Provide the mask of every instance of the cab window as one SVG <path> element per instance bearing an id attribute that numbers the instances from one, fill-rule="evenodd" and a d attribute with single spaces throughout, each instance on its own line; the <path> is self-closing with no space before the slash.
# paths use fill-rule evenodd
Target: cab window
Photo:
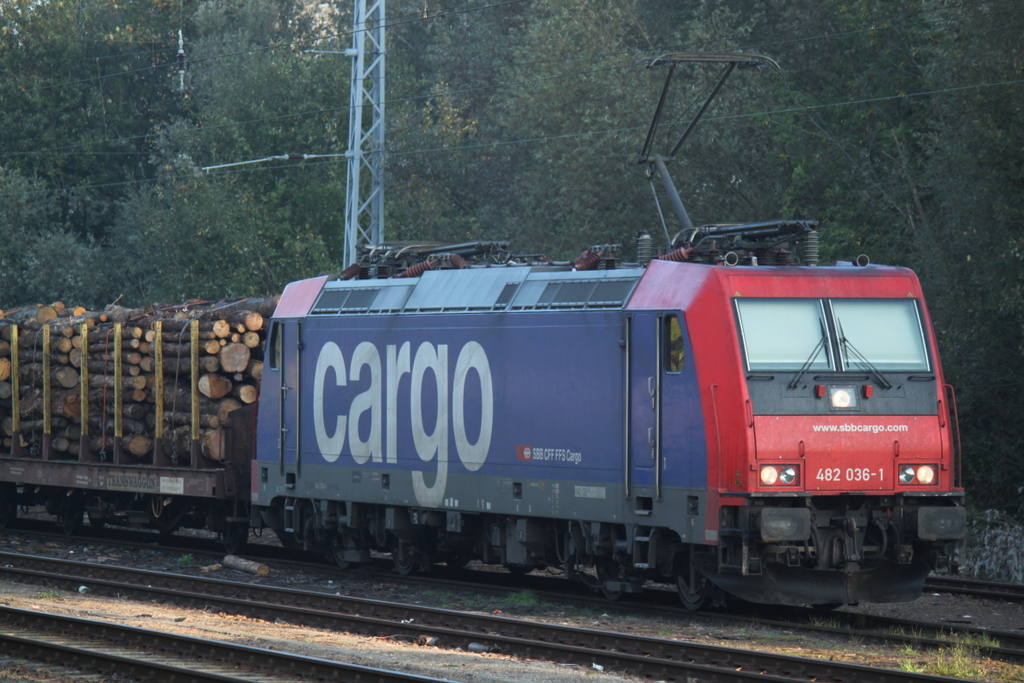
<path id="1" fill-rule="evenodd" d="M 873 367 L 883 371 L 928 371 L 929 363 L 925 348 L 924 335 L 919 312 L 915 300 L 885 299 L 832 299 L 830 303 L 839 342 L 840 355 L 844 369 L 850 371 L 869 370 Z"/>
<path id="2" fill-rule="evenodd" d="M 276 321 L 272 321 L 270 330 L 268 347 L 270 351 L 269 359 L 270 369 L 277 370 L 281 368 L 282 356 L 282 334 L 281 324 Z"/>
<path id="3" fill-rule="evenodd" d="M 822 303 L 820 299 L 734 299 L 748 371 L 797 371 L 805 367 L 810 370 L 828 370 L 834 368 Z"/>
<path id="4" fill-rule="evenodd" d="M 677 315 L 668 315 L 665 319 L 663 345 L 665 352 L 664 366 L 666 371 L 672 373 L 679 373 L 684 369 L 685 355 L 681 326 Z"/>

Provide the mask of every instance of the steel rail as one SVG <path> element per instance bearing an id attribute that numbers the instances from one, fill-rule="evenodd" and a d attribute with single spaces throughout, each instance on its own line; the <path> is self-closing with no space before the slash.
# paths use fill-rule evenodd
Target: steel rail
<path id="1" fill-rule="evenodd" d="M 372 681 L 376 683 L 437 683 L 446 680 L 297 655 L 221 641 L 162 632 L 114 623 L 10 607 L 0 605 L 0 648 L 5 654 L 32 661 L 58 664 L 63 667 L 105 674 L 122 674 L 129 680 L 141 679 L 175 681 L 186 683 L 250 683 L 255 680 L 267 683 L 303 680 Z"/>
<path id="2" fill-rule="evenodd" d="M 996 599 L 1001 600 L 1024 601 L 1024 584 L 1016 583 L 986 581 L 954 577 L 942 577 L 934 576 L 928 578 L 925 583 L 925 591 L 969 595 Z"/>
<path id="3" fill-rule="evenodd" d="M 42 557 L 0 554 L 0 573 L 72 590 L 84 583 L 97 593 L 176 603 L 195 608 L 210 608 L 251 617 L 373 635 L 388 634 L 414 638 L 422 636 L 435 637 L 443 647 L 481 648 L 515 656 L 571 663 L 589 667 L 596 664 L 612 670 L 664 681 L 707 680 L 742 683 L 750 681 L 823 681 L 867 683 L 918 683 L 956 680 L 867 666 L 588 629 L 566 627 L 514 619 L 306 591 L 68 561 Z"/>

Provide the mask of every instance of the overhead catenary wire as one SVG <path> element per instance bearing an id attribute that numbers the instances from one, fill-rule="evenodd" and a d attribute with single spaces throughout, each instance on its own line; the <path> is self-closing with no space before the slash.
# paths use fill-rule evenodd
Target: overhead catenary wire
<path id="1" fill-rule="evenodd" d="M 705 123 L 794 113 L 923 96 L 942 94 L 989 87 L 1024 84 L 1024 78 L 1008 81 L 976 84 L 926 91 L 839 102 L 745 113 L 707 116 L 703 119 Z M 398 156 L 465 151 L 475 149 L 496 148 L 514 145 L 537 143 L 645 130 L 649 123 L 640 125 L 548 136 L 542 136 L 512 140 L 493 141 L 462 145 L 436 147 L 394 152 L 389 152 L 389 156 Z M 42 189 L 34 192 L 43 193 L 151 183 L 163 180 L 190 178 L 195 176 L 191 173 L 169 175 L 158 178 L 137 179 L 115 182 Z M 289 164 L 224 171 L 220 173 L 264 171 L 293 167 Z M 304 167 L 314 167 L 326 162 L 313 160 Z"/>

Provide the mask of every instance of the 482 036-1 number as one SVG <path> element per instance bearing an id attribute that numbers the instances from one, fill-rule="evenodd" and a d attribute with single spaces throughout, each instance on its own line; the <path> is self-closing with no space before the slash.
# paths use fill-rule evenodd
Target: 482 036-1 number
<path id="1" fill-rule="evenodd" d="M 880 468 L 876 471 L 866 468 L 820 468 L 814 478 L 819 481 L 830 482 L 864 482 L 871 481 L 876 475 L 880 481 L 884 481 L 884 469 Z"/>

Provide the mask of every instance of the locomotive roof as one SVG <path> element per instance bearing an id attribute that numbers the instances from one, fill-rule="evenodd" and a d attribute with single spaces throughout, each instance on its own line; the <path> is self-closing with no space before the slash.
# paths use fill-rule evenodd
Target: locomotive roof
<path id="1" fill-rule="evenodd" d="M 500 266 L 496 267 L 429 271 L 416 278 L 400 278 L 357 280 L 329 280 L 325 277 L 293 283 L 284 291 L 275 317 L 310 316 L 333 316 L 359 314 L 434 313 L 462 312 L 615 309 L 623 308 L 645 268 L 627 268 L 612 270 L 573 271 L 558 267 L 536 266 Z"/>
<path id="2" fill-rule="evenodd" d="M 685 308 L 709 280 L 736 296 L 863 296 L 864 287 L 856 282 L 873 279 L 872 290 L 875 296 L 915 296 L 920 294 L 912 270 L 885 266 L 853 267 L 724 267 L 654 261 L 647 268 L 635 267 L 606 270 L 573 271 L 562 267 L 517 265 L 429 271 L 416 278 L 396 278 L 357 280 L 338 280 L 323 276 L 288 284 L 273 317 L 334 316 L 373 314 L 615 309 L 660 307 Z M 646 272 L 643 286 L 636 286 Z"/>

